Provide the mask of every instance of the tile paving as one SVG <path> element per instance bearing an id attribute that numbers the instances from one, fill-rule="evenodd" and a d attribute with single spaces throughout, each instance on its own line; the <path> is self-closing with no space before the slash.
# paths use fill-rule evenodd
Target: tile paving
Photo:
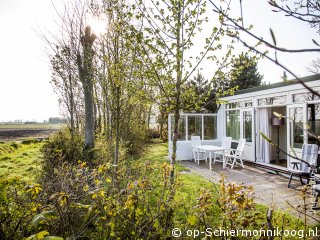
<path id="1" fill-rule="evenodd" d="M 301 187 L 299 180 L 293 181 L 292 184 L 297 189 L 289 189 L 287 186 L 289 177 L 268 172 L 248 166 L 244 168 L 239 167 L 235 167 L 231 170 L 230 168 L 222 169 L 222 163 L 216 163 L 212 165 L 212 171 L 209 170 L 208 163 L 202 162 L 199 165 L 191 161 L 179 161 L 179 164 L 189 169 L 191 173 L 197 174 L 213 182 L 217 183 L 221 176 L 221 174 L 225 175 L 229 182 L 230 181 L 239 183 L 246 185 L 252 185 L 255 192 L 255 202 L 269 206 L 273 206 L 277 209 L 287 210 L 292 214 L 298 217 L 303 217 L 297 211 L 290 207 L 289 203 L 293 206 L 303 206 L 303 201 Z M 317 224 L 318 219 L 320 223 L 320 210 L 316 211 L 308 210 L 308 214 L 314 218 L 308 218 L 309 224 Z M 310 208 L 311 197 L 307 199 L 308 208 Z"/>

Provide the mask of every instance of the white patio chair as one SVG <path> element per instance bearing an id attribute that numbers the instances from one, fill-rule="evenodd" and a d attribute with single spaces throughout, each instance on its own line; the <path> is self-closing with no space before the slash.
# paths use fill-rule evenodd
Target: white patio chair
<path id="1" fill-rule="evenodd" d="M 192 150 L 193 157 L 195 161 L 199 163 L 200 160 L 207 160 L 206 155 L 206 151 L 198 148 L 195 146 L 200 146 L 201 144 L 200 136 L 191 136 L 191 140 Z"/>
<path id="2" fill-rule="evenodd" d="M 230 151 L 231 150 L 227 150 L 219 152 L 218 151 L 214 153 L 214 158 L 213 163 L 215 163 L 217 161 L 223 162 L 223 157 L 225 153 L 229 153 Z M 232 137 L 223 137 L 222 140 L 221 146 L 222 148 L 231 149 Z M 217 159 L 218 156 L 221 159 Z"/>
<path id="3" fill-rule="evenodd" d="M 292 178 L 294 175 L 299 176 L 300 181 L 302 185 L 304 184 L 302 180 L 302 176 L 307 178 L 307 183 L 309 183 L 310 171 L 311 170 L 310 166 L 312 165 L 316 167 L 317 167 L 317 163 L 319 147 L 315 144 L 304 144 L 302 147 L 302 152 L 301 159 L 307 162 L 308 163 L 300 162 L 299 167 L 297 167 L 297 164 L 295 160 L 294 164 L 293 169 L 290 170 L 290 176 L 288 186 L 288 188 L 291 188 L 291 184 Z M 294 169 L 295 165 L 298 169 Z"/>
<path id="4" fill-rule="evenodd" d="M 228 165 L 230 165 L 231 169 L 233 169 L 234 165 L 240 164 L 242 168 L 244 168 L 243 161 L 242 162 L 244 148 L 246 140 L 247 139 L 241 138 L 240 137 L 239 142 L 237 148 L 234 150 L 233 148 L 229 153 L 225 153 L 223 161 L 223 168 L 224 168 Z"/>

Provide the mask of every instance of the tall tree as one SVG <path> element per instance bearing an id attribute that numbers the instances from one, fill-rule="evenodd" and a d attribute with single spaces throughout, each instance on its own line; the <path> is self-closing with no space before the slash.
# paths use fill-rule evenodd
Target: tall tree
<path id="1" fill-rule="evenodd" d="M 184 94 L 182 101 L 182 109 L 186 112 L 203 112 L 207 110 L 206 108 L 207 102 L 211 100 L 212 94 L 212 88 L 210 82 L 198 71 L 196 76 L 192 77 L 194 78 L 188 82 L 184 87 L 184 92 L 188 92 L 189 94 L 188 95 Z"/>
<path id="2" fill-rule="evenodd" d="M 206 1 L 196 0 L 191 0 L 187 1 L 183 0 L 165 0 L 159 1 L 151 0 L 147 6 L 141 0 L 137 0 L 137 5 L 140 10 L 141 14 L 146 20 L 143 36 L 145 48 L 144 49 L 147 56 L 146 61 L 150 66 L 150 71 L 154 72 L 154 79 L 151 84 L 158 86 L 162 96 L 166 98 L 170 111 L 174 113 L 173 128 L 173 143 L 171 159 L 171 182 L 174 183 L 174 173 L 176 158 L 177 141 L 179 137 L 179 132 L 180 112 L 182 108 L 182 99 L 187 97 L 188 91 L 184 91 L 187 82 L 202 62 L 204 58 L 208 57 L 217 61 L 217 56 L 212 52 L 222 49 L 221 38 L 224 34 L 221 28 L 213 27 L 211 34 L 205 40 L 202 47 L 203 50 L 197 57 L 190 53 L 195 41 L 194 38 L 201 29 L 202 24 L 209 20 L 204 15 L 206 7 Z M 224 60 L 217 64 L 218 67 L 226 62 Z"/>
<path id="3" fill-rule="evenodd" d="M 93 44 L 97 36 L 91 32 L 90 26 L 86 26 L 84 34 L 81 37 L 82 52 L 79 51 L 77 54 L 77 62 L 79 73 L 79 78 L 82 84 L 84 94 L 85 110 L 85 126 L 84 131 L 85 135 L 84 150 L 86 154 L 89 154 L 89 156 L 93 156 L 92 151 L 94 147 L 95 138 L 94 134 L 95 126 L 94 99 L 93 84 L 94 80 L 93 78 L 94 74 L 93 65 L 93 57 L 94 55 Z"/>
<path id="4" fill-rule="evenodd" d="M 254 55 L 254 57 L 250 57 L 247 53 L 242 53 L 236 58 L 235 58 L 232 64 L 232 68 L 230 72 L 230 88 L 237 87 L 238 90 L 245 89 L 253 87 L 261 86 L 263 84 L 262 82 L 263 76 L 259 74 L 257 66 L 257 59 Z"/>

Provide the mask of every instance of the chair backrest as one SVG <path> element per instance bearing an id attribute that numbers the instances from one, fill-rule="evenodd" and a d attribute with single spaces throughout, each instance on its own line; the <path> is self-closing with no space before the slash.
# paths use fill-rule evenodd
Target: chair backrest
<path id="1" fill-rule="evenodd" d="M 242 138 L 240 138 L 239 141 L 238 145 L 236 149 L 236 151 L 239 155 L 243 153 L 241 152 L 243 152 L 246 141 L 246 139 Z"/>
<path id="2" fill-rule="evenodd" d="M 302 159 L 309 163 L 312 167 L 313 166 L 317 167 L 317 163 L 319 147 L 315 144 L 304 144 L 302 148 Z"/>
<path id="3" fill-rule="evenodd" d="M 231 148 L 232 137 L 223 137 L 222 140 L 221 147 L 226 148 Z"/>
<path id="4" fill-rule="evenodd" d="M 201 145 L 201 141 L 200 136 L 191 136 L 191 143 L 192 147 L 198 146 Z"/>

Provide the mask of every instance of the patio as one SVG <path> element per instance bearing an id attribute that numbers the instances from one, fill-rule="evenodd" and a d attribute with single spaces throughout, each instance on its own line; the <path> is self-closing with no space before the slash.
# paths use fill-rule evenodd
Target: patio
<path id="1" fill-rule="evenodd" d="M 194 163 L 194 161 L 179 161 L 179 164 L 189 169 L 191 173 L 199 175 L 215 183 L 219 181 L 221 174 L 224 174 L 228 180 L 246 185 L 252 185 L 254 188 L 256 202 L 269 206 L 274 205 L 275 209 L 287 210 L 292 214 L 298 217 L 302 218 L 303 216 L 290 207 L 288 203 L 295 207 L 299 205 L 303 205 L 303 200 L 301 195 L 301 191 L 298 190 L 301 186 L 299 181 L 293 181 L 293 185 L 297 187 L 297 189 L 290 189 L 287 187 L 288 183 L 288 177 L 274 174 L 245 165 L 245 168 L 236 167 L 233 169 L 228 168 L 224 169 L 222 167 L 222 163 L 218 163 L 212 164 L 212 171 L 209 170 L 208 163 L 200 162 L 200 165 Z M 320 211 L 308 211 L 308 213 L 320 221 Z M 317 224 L 318 222 L 314 219 L 308 217 L 308 224 Z"/>

